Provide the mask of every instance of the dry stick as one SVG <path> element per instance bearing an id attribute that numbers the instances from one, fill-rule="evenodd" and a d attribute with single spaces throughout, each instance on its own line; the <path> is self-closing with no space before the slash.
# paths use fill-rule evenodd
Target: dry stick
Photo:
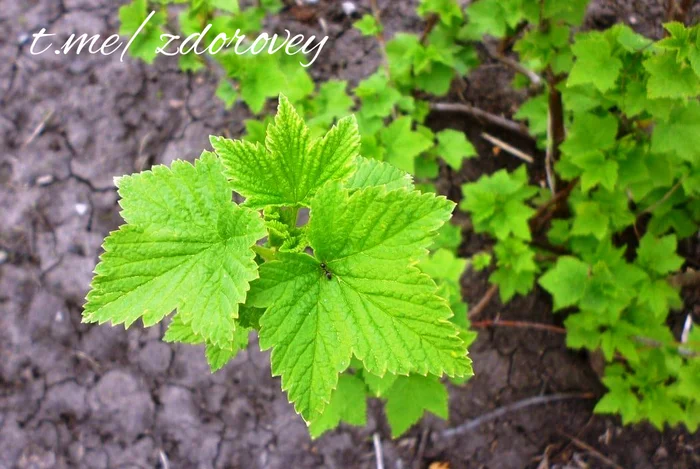
<path id="1" fill-rule="evenodd" d="M 622 467 L 607 457 L 591 446 L 579 439 L 562 431 L 558 431 L 561 435 L 567 438 L 576 446 L 581 449 L 589 452 L 593 456 L 600 461 L 616 469 L 623 469 Z"/>
<path id="2" fill-rule="evenodd" d="M 543 82 L 542 77 L 535 72 L 527 68 L 517 61 L 506 56 L 501 53 L 494 51 L 491 47 L 484 45 L 487 52 L 491 57 L 528 78 L 533 85 L 538 88 L 541 87 Z"/>
<path id="3" fill-rule="evenodd" d="M 436 25 L 439 19 L 437 14 L 431 14 L 427 21 L 426 25 L 420 38 L 420 45 L 424 45 L 428 37 Z"/>
<path id="4" fill-rule="evenodd" d="M 561 334 L 566 334 L 566 330 L 565 328 L 548 324 L 527 322 L 523 321 L 505 320 L 496 319 L 494 320 L 486 320 L 471 323 L 471 327 L 477 328 L 500 327 L 506 327 L 541 330 Z"/>
<path id="5" fill-rule="evenodd" d="M 682 288 L 687 287 L 693 286 L 700 285 L 700 271 L 689 269 L 687 271 L 673 275 L 667 279 L 674 286 Z"/>
<path id="6" fill-rule="evenodd" d="M 471 319 L 479 316 L 488 305 L 498 290 L 498 284 L 492 284 L 481 299 L 474 308 L 470 310 L 468 314 L 468 318 Z"/>
<path id="7" fill-rule="evenodd" d="M 480 136 L 494 145 L 519 158 L 531 164 L 534 162 L 533 157 L 522 151 L 499 139 L 485 132 L 482 132 Z"/>
<path id="8" fill-rule="evenodd" d="M 523 409 L 532 406 L 541 405 L 564 400 L 585 399 L 591 399 L 595 397 L 593 393 L 563 393 L 551 395 L 530 397 L 514 403 L 498 408 L 493 411 L 471 420 L 453 428 L 447 429 L 440 433 L 441 437 L 447 438 L 466 433 L 489 421 L 494 420 L 508 413 Z"/>
<path id="9" fill-rule="evenodd" d="M 21 146 L 22 149 L 26 147 L 34 141 L 44 130 L 48 121 L 52 118 L 54 114 L 54 110 L 49 110 L 45 115 L 42 120 L 25 142 Z"/>
<path id="10" fill-rule="evenodd" d="M 375 432 L 373 435 L 373 443 L 375 451 L 376 465 L 377 469 L 384 469 L 383 453 L 379 434 Z"/>
<path id="11" fill-rule="evenodd" d="M 523 124 L 513 121 L 501 116 L 493 114 L 468 104 L 456 103 L 431 103 L 430 107 L 432 111 L 443 112 L 454 112 L 467 114 L 481 121 L 484 121 L 490 124 L 498 126 L 528 138 L 533 139 L 527 129 Z"/>

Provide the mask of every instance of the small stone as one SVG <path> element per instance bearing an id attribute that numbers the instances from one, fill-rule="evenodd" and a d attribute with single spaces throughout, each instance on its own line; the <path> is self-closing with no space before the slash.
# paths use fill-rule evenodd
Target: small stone
<path id="1" fill-rule="evenodd" d="M 0 265 L 4 264 L 8 260 L 9 256 L 7 252 L 3 250 L 0 250 Z"/>
<path id="2" fill-rule="evenodd" d="M 54 176 L 50 174 L 46 174 L 48 175 L 43 175 L 38 177 L 36 180 L 36 184 L 39 186 L 46 186 L 54 182 Z"/>
<path id="3" fill-rule="evenodd" d="M 629 18 L 629 23 L 632 25 L 634 25 L 638 24 L 638 18 L 636 16 L 632 15 Z"/>
<path id="4" fill-rule="evenodd" d="M 351 16 L 357 12 L 357 8 L 355 4 L 354 3 L 349 1 L 344 1 L 341 6 L 343 11 L 347 16 Z"/>
<path id="5" fill-rule="evenodd" d="M 319 0 L 306 0 L 303 2 L 309 5 L 315 5 L 319 3 Z"/>
<path id="6" fill-rule="evenodd" d="M 78 203 L 76 204 L 75 205 L 75 211 L 81 216 L 86 214 L 88 210 L 89 206 L 87 204 L 83 203 Z"/>
<path id="7" fill-rule="evenodd" d="M 60 311 L 57 311 L 54 318 L 56 322 L 62 322 L 64 317 L 64 316 L 63 312 L 59 310 Z"/>
<path id="8" fill-rule="evenodd" d="M 667 458 L 668 457 L 668 453 L 667 449 L 663 446 L 660 446 L 656 451 L 654 455 L 654 459 L 658 460 L 662 460 Z"/>

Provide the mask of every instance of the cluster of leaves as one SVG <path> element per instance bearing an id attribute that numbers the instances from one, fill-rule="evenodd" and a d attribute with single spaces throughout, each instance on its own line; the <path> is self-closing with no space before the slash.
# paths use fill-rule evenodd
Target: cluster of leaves
<path id="1" fill-rule="evenodd" d="M 131 55 L 152 64 L 156 57 L 156 50 L 167 42 L 167 38 L 160 37 L 167 32 L 178 35 L 183 39 L 189 35 L 203 33 L 197 50 L 204 51 L 221 32 L 232 38 L 237 31 L 246 37 L 240 48 L 246 54 L 237 54 L 234 45 L 214 54 L 207 52 L 201 56 L 193 51 L 180 56 L 180 67 L 182 71 L 196 72 L 206 67 L 207 60 L 215 63 L 224 71 L 215 94 L 230 108 L 240 100 L 244 102 L 253 113 L 257 114 L 263 111 L 266 101 L 282 93 L 295 103 L 309 96 L 314 91 L 314 83 L 306 69 L 300 66 L 298 57 L 290 56 L 284 53 L 253 55 L 250 50 L 250 38 L 262 30 L 265 17 L 280 10 L 282 6 L 281 0 L 264 0 L 251 7 L 241 8 L 237 0 L 134 0 L 118 10 L 121 23 L 120 34 L 133 36 L 152 11 L 156 12 L 147 25 L 136 37 L 129 51 Z M 178 13 L 176 26 L 167 23 L 169 5 L 176 5 Z M 271 35 L 269 41 L 274 41 L 275 47 L 281 45 L 283 38 Z"/>
<path id="2" fill-rule="evenodd" d="M 523 65 L 548 77 L 546 88 L 523 105 L 516 117 L 529 120 L 531 132 L 548 146 L 549 93 L 561 93 L 568 137 L 558 146 L 561 156 L 554 167 L 556 179 L 567 182 L 566 210 L 534 210 L 531 206 L 543 200 L 542 189 L 529 185 L 524 166 L 511 174 L 503 170 L 464 186 L 462 207 L 471 213 L 475 231 L 490 233 L 497 241 L 493 249 L 498 263 L 490 279 L 499 286 L 502 300 L 532 291 L 536 282 L 552 295 L 554 310 L 571 312 L 565 320 L 568 346 L 602 352 L 607 362 L 604 381 L 609 391 L 597 405 L 597 412 L 621 414 L 625 423 L 647 420 L 659 428 L 682 423 L 694 432 L 700 424 L 700 384 L 697 380 L 699 361 L 697 332 L 684 344 L 678 344 L 666 322 L 672 310 L 682 306 L 679 289 L 669 280 L 686 262 L 678 253 L 679 241 L 697 235 L 700 221 L 700 46 L 700 26 L 688 28 L 679 23 L 666 23 L 667 37 L 655 43 L 619 23 L 608 30 L 579 33 L 572 39 L 571 28 L 580 22 L 587 2 L 544 2 L 544 9 L 533 8 L 534 1 L 495 2 L 480 0 L 468 7 L 471 29 L 498 37 L 521 34 L 514 47 Z M 545 250 L 531 244 L 541 225 L 535 214 L 555 215 L 548 227 Z M 504 11 L 503 17 L 483 14 L 494 9 L 498 3 Z"/>
<path id="3" fill-rule="evenodd" d="M 445 198 L 415 190 L 410 176 L 389 164 L 359 156 L 360 138 L 355 117 L 342 118 L 326 135 L 315 139 L 289 100 L 281 96 L 278 113 L 267 130 L 264 144 L 213 137 L 211 141 L 215 153 L 205 152 L 194 165 L 181 161 L 117 180 L 125 224 L 107 237 L 84 310 L 84 322 L 131 325 L 140 318 L 146 327 L 159 323 L 176 309 L 165 336 L 165 341 L 204 345 L 212 371 L 220 368 L 247 345 L 250 331 L 256 330 L 262 350 L 271 349 L 272 373 L 282 378 L 282 387 L 315 436 L 343 421 L 353 424 L 364 424 L 367 397 L 385 399 L 387 415 L 395 436 L 404 432 L 427 410 L 444 417 L 447 411 L 447 394 L 440 377 L 467 378 L 473 374 L 465 340 L 473 338 L 449 309 L 454 293 L 441 271 L 437 284 L 429 275 L 441 251 L 428 256 L 428 246 L 450 245 L 449 235 L 436 238 L 437 231 L 449 220 L 455 204 Z M 298 227 L 298 212 L 303 208 L 309 210 L 308 223 Z M 246 199 L 240 206 L 232 201 L 233 191 Z M 460 273 L 464 264 L 454 266 Z"/>
<path id="4" fill-rule="evenodd" d="M 364 35 L 377 41 L 385 60 L 379 69 L 351 89 L 345 81 L 330 80 L 315 86 L 304 69 L 283 54 L 249 57 L 223 53 L 212 58 L 227 72 L 216 93 L 230 106 L 240 99 L 256 114 L 262 111 L 267 99 L 283 91 L 308 120 L 308 139 L 323 138 L 328 127 L 355 110 L 361 135 L 357 152 L 370 160 L 356 160 L 356 174 L 345 179 L 345 191 L 357 190 L 352 181 L 381 181 L 388 190 L 409 189 L 402 174 L 384 161 L 419 178 L 418 188 L 429 193 L 441 162 L 456 170 L 477 152 L 461 131 L 448 129 L 436 133 L 426 126 L 430 98 L 444 96 L 479 62 L 472 42 L 495 36 L 517 53 L 523 68 L 542 78 L 541 89 L 522 105 L 514 117 L 527 121 L 530 133 L 558 156 L 551 182 L 568 183 L 565 197 L 548 200 L 550 191 L 530 185 L 525 166 L 511 172 L 501 170 L 464 186 L 461 208 L 471 214 L 474 231 L 494 236 L 493 253 L 482 253 L 470 261 L 475 269 L 491 269 L 490 281 L 498 286 L 502 301 L 531 292 L 537 283 L 552 295 L 555 310 L 570 313 L 565 322 L 570 347 L 601 351 L 608 362 L 604 380 L 610 391 L 598 404 L 597 411 L 621 413 L 625 422 L 648 420 L 658 426 L 682 422 L 694 430 L 700 421 L 699 363 L 692 346 L 697 337 L 680 346 L 666 324 L 670 310 L 681 305 L 678 289 L 667 280 L 685 264 L 678 254 L 678 242 L 697 234 L 700 217 L 700 128 L 700 27 L 688 28 L 679 23 L 666 24 L 667 38 L 654 43 L 621 24 L 606 30 L 574 34 L 582 22 L 589 0 L 476 0 L 463 9 L 457 0 L 421 0 L 417 11 L 430 25 L 422 36 L 403 32 L 386 39 L 378 12 L 366 15 L 354 25 Z M 216 369 L 243 347 L 249 330 L 261 330 L 261 345 L 273 349 L 273 371 L 283 376 L 283 385 L 316 436 L 341 421 L 363 424 L 366 395 L 384 398 L 393 432 L 399 434 L 426 410 L 444 416 L 446 395 L 435 374 L 401 376 L 403 357 L 373 362 L 356 343 L 352 360 L 343 346 L 329 349 L 323 377 L 304 375 L 308 362 L 279 351 L 299 344 L 284 334 L 313 326 L 294 322 L 269 303 L 294 290 L 288 277 L 294 269 L 338 279 L 331 257 L 304 264 L 306 247 L 324 252 L 312 230 L 316 189 L 304 178 L 294 181 L 292 204 L 284 195 L 259 191 L 253 180 L 240 180 L 248 162 L 259 161 L 276 128 L 271 116 L 246 121 L 246 143 L 214 142 L 235 190 L 247 198 L 246 206 L 263 212 L 263 226 L 271 252 L 255 246 L 261 275 L 243 301 L 227 294 L 225 302 L 242 303 L 233 330 L 239 335 L 214 341 L 195 326 L 185 297 L 171 293 L 180 309 L 165 339 L 207 344 L 207 357 Z M 162 5 L 131 51 L 148 61 L 166 22 L 165 4 L 187 3 L 178 20 L 183 33 L 198 32 L 208 22 L 218 31 L 259 32 L 265 14 L 279 9 L 278 1 L 261 1 L 258 7 L 239 9 L 237 2 L 213 0 L 137 0 L 120 11 L 123 34 L 133 34 L 151 6 Z M 456 313 L 452 320 L 464 343 L 472 342 L 458 281 L 468 262 L 454 255 L 461 238 L 458 229 L 446 223 L 426 254 L 413 253 L 421 271 L 433 277 L 440 295 Z M 560 96 L 567 138 L 560 146 L 552 138 L 552 96 Z M 296 227 L 297 206 L 312 206 L 310 227 Z M 200 56 L 181 57 L 182 69 L 195 71 L 203 66 Z M 312 315 L 317 331 L 343 331 L 340 324 L 324 322 Z M 532 74 L 517 74 L 512 86 L 519 89 L 531 83 Z M 274 188 L 285 177 L 270 170 L 265 180 Z M 290 296 L 282 311 L 293 312 L 296 305 Z M 307 355 L 323 349 L 323 342 L 313 342 Z M 336 194 L 339 207 L 354 201 Z M 299 389 L 298 380 L 311 382 L 311 387 Z M 425 399 L 407 399 L 408 393 L 419 393 Z M 381 377 L 382 362 L 391 373 Z M 340 180 L 348 176 L 336 167 Z M 266 282 L 263 271 L 275 278 Z"/>

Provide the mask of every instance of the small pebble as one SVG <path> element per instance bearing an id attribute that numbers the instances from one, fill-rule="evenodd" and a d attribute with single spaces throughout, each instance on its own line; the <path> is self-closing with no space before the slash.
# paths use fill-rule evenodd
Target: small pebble
<path id="1" fill-rule="evenodd" d="M 354 3 L 349 1 L 346 1 L 342 3 L 342 9 L 344 13 L 348 16 L 351 16 L 357 12 L 357 8 L 355 4 Z"/>
<path id="2" fill-rule="evenodd" d="M 633 15 L 629 17 L 629 23 L 632 25 L 636 25 L 638 22 L 638 18 L 635 16 Z"/>
<path id="3" fill-rule="evenodd" d="M 319 0 L 306 0 L 303 2 L 309 5 L 315 5 L 319 3 Z"/>
<path id="4" fill-rule="evenodd" d="M 89 208 L 87 204 L 83 203 L 79 203 L 75 204 L 75 211 L 81 216 L 86 214 Z"/>
<path id="5" fill-rule="evenodd" d="M 19 35 L 17 40 L 19 45 L 21 46 L 26 44 L 30 41 L 30 37 L 28 34 L 24 33 L 23 33 Z"/>
<path id="6" fill-rule="evenodd" d="M 38 177 L 36 180 L 36 184 L 40 186 L 46 186 L 54 182 L 54 176 L 50 174 L 46 174 L 48 175 L 43 175 Z"/>
<path id="7" fill-rule="evenodd" d="M 3 250 L 0 250 L 0 265 L 4 264 L 8 260 L 9 256 L 7 252 Z"/>
<path id="8" fill-rule="evenodd" d="M 63 312 L 59 310 L 59 311 L 56 312 L 55 317 L 55 321 L 58 322 L 62 322 L 63 320 Z"/>

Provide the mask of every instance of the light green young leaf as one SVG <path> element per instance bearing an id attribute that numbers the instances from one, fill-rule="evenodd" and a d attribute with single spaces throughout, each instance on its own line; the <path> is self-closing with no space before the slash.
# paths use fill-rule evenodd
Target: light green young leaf
<path id="1" fill-rule="evenodd" d="M 388 190 L 392 190 L 402 188 L 413 190 L 413 181 L 411 175 L 388 163 L 374 159 L 370 159 L 362 157 L 356 157 L 356 171 L 348 180 L 345 185 L 348 189 L 360 189 L 377 186 L 383 186 Z"/>
<path id="2" fill-rule="evenodd" d="M 261 266 L 261 279 L 254 284 L 248 304 L 268 308 L 261 319 L 260 342 L 263 349 L 272 348 L 272 368 L 274 375 L 282 375 L 282 385 L 296 409 L 309 422 L 322 413 L 336 385 L 338 373 L 347 368 L 353 354 L 360 359 L 368 372 L 381 376 L 385 373 L 404 374 L 411 372 L 457 375 L 471 375 L 471 368 L 466 349 L 449 320 L 451 313 L 445 301 L 437 295 L 435 283 L 413 265 L 430 243 L 435 232 L 449 217 L 453 204 L 443 198 L 402 189 L 388 192 L 380 186 L 349 192 L 331 183 L 318 193 L 312 203 L 308 235 L 315 257 L 304 254 L 284 255 Z"/>
<path id="3" fill-rule="evenodd" d="M 257 267 L 251 247 L 267 233 L 258 214 L 231 202 L 231 189 L 223 175 L 221 162 L 212 154 L 206 153 L 194 165 L 176 160 L 170 169 L 164 166 L 155 166 L 152 170 L 121 178 L 118 183 L 123 217 L 127 223 L 105 240 L 104 249 L 85 307 L 84 321 L 130 325 L 141 317 L 146 326 L 154 325 L 176 308 L 184 322 L 190 325 L 195 333 L 216 346 L 227 343 L 233 330 L 239 304 L 245 300 L 250 281 L 257 278 Z"/>
<path id="4" fill-rule="evenodd" d="M 676 235 L 670 235 L 659 238 L 647 233 L 640 241 L 637 251 L 637 256 L 636 263 L 642 267 L 659 275 L 664 275 L 678 270 L 685 262 L 683 258 L 676 253 L 677 245 Z"/>
<path id="5" fill-rule="evenodd" d="M 696 101 L 691 101 L 685 106 L 673 111 L 667 122 L 658 122 L 655 127 L 652 136 L 652 150 L 656 152 L 673 152 L 686 161 L 692 162 L 696 164 L 700 163 L 700 133 L 698 130 L 698 124 L 700 121 L 700 104 Z"/>
<path id="6" fill-rule="evenodd" d="M 411 173 L 415 173 L 415 158 L 432 147 L 434 143 L 432 138 L 419 131 L 412 130 L 413 121 L 409 116 L 399 117 L 388 126 L 380 131 L 380 137 L 386 149 L 385 158 L 388 162 L 405 171 Z"/>
<path id="7" fill-rule="evenodd" d="M 572 86 L 586 84 L 592 84 L 599 90 L 605 92 L 614 87 L 623 64 L 619 58 L 613 56 L 611 46 L 602 32 L 591 32 L 580 35 L 571 47 L 576 59 L 568 78 L 567 85 Z"/>
<path id="8" fill-rule="evenodd" d="M 309 424 L 309 430 L 312 437 L 316 438 L 325 432 L 338 426 L 341 421 L 351 425 L 364 426 L 367 420 L 367 402 L 365 385 L 361 379 L 351 374 L 344 374 L 339 377 L 337 388 L 334 391 L 330 401 L 322 415 Z"/>
<path id="9" fill-rule="evenodd" d="M 649 74 L 649 78 L 647 82 L 647 87 L 648 97 L 653 99 L 664 98 L 684 98 L 693 96 L 697 96 L 700 92 L 700 78 L 696 75 L 691 67 L 677 62 L 676 55 L 672 52 L 664 52 L 651 57 L 644 62 L 644 66 Z"/>
<path id="10" fill-rule="evenodd" d="M 408 375 L 410 376 L 399 376 L 389 390 L 384 395 L 387 401 L 385 409 L 392 433 L 392 437 L 396 438 L 405 432 L 422 417 L 426 410 L 446 420 L 448 413 L 448 394 L 444 385 L 434 376 Z"/>
<path id="11" fill-rule="evenodd" d="M 589 266 L 585 263 L 574 257 L 568 256 L 563 256 L 558 259 L 556 265 L 545 273 L 539 280 L 539 284 L 553 296 L 555 311 L 574 305 L 583 297 L 589 274 Z"/>
<path id="12" fill-rule="evenodd" d="M 355 22 L 353 26 L 358 30 L 365 36 L 375 36 L 381 33 L 383 29 L 382 25 L 378 23 L 376 19 L 373 15 L 369 14 L 365 14 L 360 20 Z"/>
<path id="13" fill-rule="evenodd" d="M 133 56 L 139 58 L 150 64 L 157 58 L 156 49 L 164 45 L 164 42 L 160 38 L 163 31 L 161 26 L 165 23 L 165 15 L 161 12 L 156 12 L 147 24 L 141 30 L 138 35 L 133 41 L 129 49 L 129 53 Z M 123 6 L 119 9 L 120 28 L 118 33 L 125 36 L 133 36 L 139 29 L 151 12 L 147 0 L 135 0 L 131 3 Z"/>
<path id="14" fill-rule="evenodd" d="M 265 146 L 242 141 L 233 141 L 220 137 L 212 137 L 211 144 L 224 162 L 226 176 L 231 179 L 233 188 L 246 198 L 245 206 L 258 209 L 270 205 L 308 205 L 315 192 L 327 181 L 345 179 L 352 173 L 354 160 L 358 154 L 360 142 L 356 120 L 352 117 L 342 119 L 321 139 L 311 141 L 307 126 L 287 99 L 281 96 L 278 113 L 268 130 Z"/>
<path id="15" fill-rule="evenodd" d="M 472 157 L 477 155 L 476 150 L 466 137 L 464 133 L 455 130 L 447 129 L 437 133 L 438 145 L 436 150 L 437 154 L 441 157 L 454 169 L 460 170 L 463 159 Z"/>

